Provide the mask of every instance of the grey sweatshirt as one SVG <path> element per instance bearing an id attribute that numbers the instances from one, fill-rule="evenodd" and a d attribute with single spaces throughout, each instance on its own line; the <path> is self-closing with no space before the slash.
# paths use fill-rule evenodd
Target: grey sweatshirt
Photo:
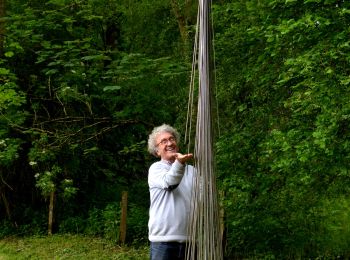
<path id="1" fill-rule="evenodd" d="M 170 242 L 172 241 L 183 242 L 189 239 L 187 232 L 191 203 L 191 197 L 193 181 L 194 168 L 189 165 L 183 165 L 177 160 L 172 164 L 164 160 L 161 160 L 151 165 L 148 175 L 148 181 L 150 193 L 150 199 L 151 203 L 149 213 L 149 220 L 148 224 L 149 230 L 149 240 L 152 242 Z"/>

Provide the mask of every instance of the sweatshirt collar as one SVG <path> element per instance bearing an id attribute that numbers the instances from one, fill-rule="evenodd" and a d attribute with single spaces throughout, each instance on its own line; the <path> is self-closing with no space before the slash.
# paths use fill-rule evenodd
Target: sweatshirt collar
<path id="1" fill-rule="evenodd" d="M 166 164 L 171 165 L 174 163 L 172 162 L 167 160 L 161 159 L 161 163 L 162 162 Z"/>

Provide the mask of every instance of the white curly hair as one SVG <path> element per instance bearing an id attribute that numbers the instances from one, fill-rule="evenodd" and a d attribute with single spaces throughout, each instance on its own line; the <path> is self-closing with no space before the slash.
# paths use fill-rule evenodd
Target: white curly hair
<path id="1" fill-rule="evenodd" d="M 158 157 L 157 152 L 158 150 L 156 142 L 157 136 L 162 133 L 166 132 L 172 134 L 175 138 L 176 142 L 179 143 L 180 141 L 180 135 L 176 129 L 171 126 L 166 124 L 163 124 L 159 126 L 154 128 L 149 136 L 148 141 L 148 149 L 149 153 L 157 157 Z"/>

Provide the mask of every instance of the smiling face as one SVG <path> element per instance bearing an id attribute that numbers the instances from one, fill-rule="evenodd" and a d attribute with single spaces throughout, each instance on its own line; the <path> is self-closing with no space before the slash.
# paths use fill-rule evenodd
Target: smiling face
<path id="1" fill-rule="evenodd" d="M 156 154 L 164 160 L 173 162 L 175 159 L 175 155 L 178 151 L 178 149 L 175 137 L 170 133 L 166 132 L 162 132 L 157 136 L 156 141 L 157 147 L 158 149 Z"/>

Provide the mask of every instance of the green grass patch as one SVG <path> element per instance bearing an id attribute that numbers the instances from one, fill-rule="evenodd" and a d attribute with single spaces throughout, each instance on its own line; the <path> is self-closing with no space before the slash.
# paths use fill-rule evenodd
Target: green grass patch
<path id="1" fill-rule="evenodd" d="M 148 247 L 134 248 L 135 247 L 118 246 L 109 241 L 100 238 L 90 237 L 79 235 L 53 235 L 51 236 L 17 237 L 7 238 L 0 240 L 0 260 L 17 259 L 15 260 L 28 259 L 85 259 L 118 259 L 141 260 L 149 258 L 149 251 Z"/>

